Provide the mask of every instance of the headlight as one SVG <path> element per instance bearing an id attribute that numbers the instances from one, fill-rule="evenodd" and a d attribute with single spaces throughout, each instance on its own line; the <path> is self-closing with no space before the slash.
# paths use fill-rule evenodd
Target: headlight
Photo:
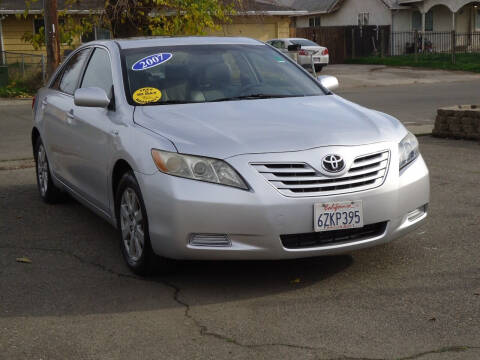
<path id="1" fill-rule="evenodd" d="M 409 132 L 407 136 L 399 143 L 399 168 L 400 170 L 415 160 L 419 155 L 419 144 L 417 138 L 413 134 Z"/>
<path id="2" fill-rule="evenodd" d="M 248 187 L 236 171 L 229 165 L 225 162 L 221 160 L 210 158 L 193 156 L 152 149 L 151 153 L 154 162 L 159 170 L 165 173 L 176 176 L 203 181 L 231 186 L 247 190 Z"/>

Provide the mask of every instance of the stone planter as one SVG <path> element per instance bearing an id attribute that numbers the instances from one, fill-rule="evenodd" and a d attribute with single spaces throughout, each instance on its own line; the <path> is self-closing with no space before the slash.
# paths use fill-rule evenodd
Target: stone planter
<path id="1" fill-rule="evenodd" d="M 432 134 L 433 136 L 440 137 L 450 137 L 458 139 L 480 140 L 480 105 L 457 105 L 457 106 L 442 108 L 438 110 L 437 116 Z"/>

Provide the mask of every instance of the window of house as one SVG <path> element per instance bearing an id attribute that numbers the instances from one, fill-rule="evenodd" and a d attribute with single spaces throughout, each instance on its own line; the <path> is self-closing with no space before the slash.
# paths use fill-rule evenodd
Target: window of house
<path id="1" fill-rule="evenodd" d="M 422 29 L 422 14 L 418 11 L 416 11 L 412 13 L 412 30 L 416 30 L 421 31 Z M 426 13 L 425 18 L 425 31 L 433 31 L 433 13 L 431 9 L 430 11 Z"/>
<path id="2" fill-rule="evenodd" d="M 310 17 L 309 20 L 309 27 L 320 27 L 321 25 L 321 20 L 320 16 L 315 16 L 317 17 Z"/>
<path id="3" fill-rule="evenodd" d="M 110 39 L 111 35 L 109 30 L 98 26 L 94 26 L 92 31 L 87 33 L 82 34 L 82 43 L 91 42 L 89 41 L 99 40 Z"/>
<path id="4" fill-rule="evenodd" d="M 479 31 L 480 31 L 480 8 L 477 7 L 476 10 L 476 30 Z"/>
<path id="5" fill-rule="evenodd" d="M 360 26 L 364 26 L 369 25 L 369 13 L 365 12 L 358 14 L 358 25 Z"/>
<path id="6" fill-rule="evenodd" d="M 35 18 L 34 21 L 34 34 L 39 34 L 42 27 L 43 29 L 45 28 L 44 19 L 42 18 Z"/>

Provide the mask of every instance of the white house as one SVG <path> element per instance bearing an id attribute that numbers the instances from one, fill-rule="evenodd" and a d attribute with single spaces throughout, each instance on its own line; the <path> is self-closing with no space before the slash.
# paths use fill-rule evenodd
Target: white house
<path id="1" fill-rule="evenodd" d="M 293 21 L 296 28 L 302 28 L 344 26 L 364 26 L 368 25 L 381 26 L 389 26 L 392 32 L 391 47 L 393 54 L 403 53 L 407 42 L 413 43 L 413 31 L 419 31 L 423 49 L 427 40 L 435 50 L 449 51 L 453 43 L 449 33 L 453 30 L 457 31 L 456 46 L 466 49 L 480 49 L 480 1 L 464 0 L 276 0 L 281 4 L 295 9 L 307 11 L 307 14 L 295 17 Z"/>
<path id="2" fill-rule="evenodd" d="M 430 31 L 450 31 L 454 29 L 458 32 L 469 32 L 480 31 L 480 1 L 462 0 L 277 0 L 278 3 L 300 10 L 306 10 L 307 14 L 295 18 L 297 28 L 312 27 L 346 26 L 367 25 L 391 26 L 394 32 L 419 30 Z"/>
<path id="3" fill-rule="evenodd" d="M 312 27 L 338 26 L 375 25 L 390 25 L 393 32 L 418 30 L 431 31 L 450 31 L 454 29 L 458 32 L 467 32 L 480 31 L 480 1 L 462 0 L 277 0 L 277 3 L 297 9 L 307 11 L 307 14 L 295 18 L 297 28 Z"/>

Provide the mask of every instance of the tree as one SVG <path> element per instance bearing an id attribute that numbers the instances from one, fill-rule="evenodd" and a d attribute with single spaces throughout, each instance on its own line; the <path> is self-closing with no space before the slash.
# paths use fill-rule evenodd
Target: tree
<path id="1" fill-rule="evenodd" d="M 239 5 L 241 0 L 229 0 L 225 2 L 217 0 L 105 0 L 103 10 L 93 9 L 86 15 L 82 17 L 72 14 L 67 11 L 83 0 L 64 0 L 62 9 L 58 10 L 58 37 L 62 44 L 73 45 L 79 40 L 82 34 L 90 33 L 95 25 L 107 28 L 112 32 L 114 38 L 151 35 L 204 35 L 209 30 L 219 30 L 222 24 L 230 22 L 230 17 L 235 14 L 235 10 Z M 38 33 L 26 32 L 23 36 L 23 40 L 32 44 L 36 49 L 42 48 L 46 42 L 44 27 Z M 31 3 L 40 0 L 26 0 L 26 8 L 23 16 L 27 17 Z M 42 0 L 50 6 L 57 0 Z"/>
<path id="2" fill-rule="evenodd" d="M 88 15 L 81 17 L 72 14 L 67 11 L 83 0 L 64 0 L 62 9 L 57 10 L 57 0 L 43 0 L 45 27 L 36 34 L 27 31 L 23 36 L 23 40 L 30 43 L 37 49 L 46 45 L 47 55 L 47 75 L 51 75 L 60 62 L 60 41 L 71 46 L 80 39 L 82 34 L 92 32 L 94 25 L 106 27 L 112 32 L 114 38 L 144 35 L 204 35 L 209 29 L 219 30 L 222 24 L 230 22 L 230 17 L 235 14 L 235 9 L 239 7 L 241 0 L 105 0 L 103 11 L 99 12 L 92 8 Z M 27 17 L 31 3 L 40 0 L 25 0 L 26 7 L 23 16 Z"/>
<path id="3" fill-rule="evenodd" d="M 216 0 L 106 0 L 105 7 L 105 20 L 115 37 L 127 37 L 141 35 L 204 35 L 208 29 L 220 30 L 221 24 L 230 22 L 230 17 L 241 0 L 235 0 L 228 3 Z"/>

